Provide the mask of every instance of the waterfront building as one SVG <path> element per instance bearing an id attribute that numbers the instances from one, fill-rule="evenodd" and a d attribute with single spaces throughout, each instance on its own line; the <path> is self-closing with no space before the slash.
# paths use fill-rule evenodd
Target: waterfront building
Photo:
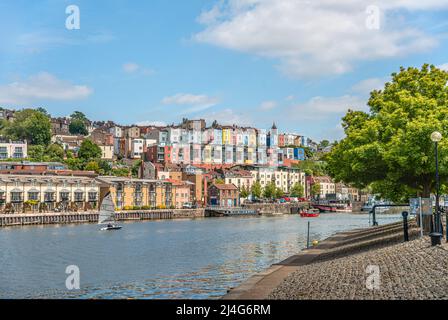
<path id="1" fill-rule="evenodd" d="M 360 190 L 352 187 L 343 183 L 335 183 L 335 196 L 337 200 L 347 200 L 352 202 L 353 201 L 360 201 L 361 197 Z"/>
<path id="2" fill-rule="evenodd" d="M 212 206 L 232 207 L 236 207 L 240 206 L 240 193 L 238 188 L 233 184 L 212 184 L 208 189 L 208 204 Z"/>
<path id="3" fill-rule="evenodd" d="M 192 200 L 191 195 L 192 187 L 193 183 L 186 181 L 182 181 L 169 179 L 171 180 L 167 180 L 172 184 L 173 204 L 176 209 L 181 209 L 186 205 L 191 204 Z"/>
<path id="4" fill-rule="evenodd" d="M 0 159 L 12 159 L 10 158 L 17 159 L 25 158 L 28 156 L 27 153 L 27 141 L 17 141 L 9 140 L 7 141 L 3 140 L 5 141 L 0 141 Z"/>
<path id="5" fill-rule="evenodd" d="M 39 212 L 60 211 L 74 211 L 94 209 L 98 207 L 98 200 L 100 183 L 91 177 L 48 175 L 30 175 L 0 174 L 0 212 L 7 213 Z"/>
<path id="6" fill-rule="evenodd" d="M 135 207 L 152 208 L 169 208 L 173 206 L 172 199 L 172 185 L 170 182 L 163 180 L 137 179 L 124 177 L 102 176 L 96 179 L 101 183 L 100 190 L 100 197 L 102 200 L 109 191 L 111 194 L 117 210 L 122 210 L 131 209 Z"/>
<path id="7" fill-rule="evenodd" d="M 281 188 L 285 193 L 289 193 L 292 186 L 297 183 L 301 184 L 305 188 L 305 173 L 297 168 L 283 166 L 281 167 L 274 167 L 255 165 L 250 166 L 246 165 L 242 166 L 238 165 L 232 167 L 231 170 L 236 171 L 247 171 L 251 173 L 252 179 L 251 185 L 256 181 L 260 182 L 262 188 L 266 187 L 269 183 L 274 183 L 276 187 Z"/>
<path id="8" fill-rule="evenodd" d="M 201 169 L 194 170 L 196 171 L 187 170 L 182 173 L 182 180 L 192 183 L 191 192 L 191 197 L 190 195 L 191 202 L 201 206 L 204 204 L 206 193 L 207 187 L 207 183 Z"/>
<path id="9" fill-rule="evenodd" d="M 315 176 L 317 177 L 313 177 L 313 184 L 319 184 L 320 186 L 320 190 L 319 199 L 325 199 L 328 197 L 330 197 L 336 193 L 336 187 L 334 181 L 328 176 Z"/>
<path id="10" fill-rule="evenodd" d="M 225 182 L 225 184 L 232 184 L 238 187 L 239 190 L 241 191 L 244 186 L 248 191 L 251 188 L 254 182 L 254 178 L 251 172 L 247 170 L 223 170 L 222 175 L 222 177 Z"/>

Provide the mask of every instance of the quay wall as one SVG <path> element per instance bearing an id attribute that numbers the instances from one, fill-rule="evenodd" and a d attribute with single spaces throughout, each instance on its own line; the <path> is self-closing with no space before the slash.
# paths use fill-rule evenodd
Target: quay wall
<path id="1" fill-rule="evenodd" d="M 0 214 L 0 227 L 34 225 L 57 224 L 95 223 L 98 221 L 98 211 L 93 212 L 47 213 L 25 214 Z M 168 219 L 189 218 L 200 218 L 205 216 L 205 210 L 201 208 L 197 209 L 178 209 L 156 210 L 116 211 L 116 220 L 121 221 L 146 220 Z"/>

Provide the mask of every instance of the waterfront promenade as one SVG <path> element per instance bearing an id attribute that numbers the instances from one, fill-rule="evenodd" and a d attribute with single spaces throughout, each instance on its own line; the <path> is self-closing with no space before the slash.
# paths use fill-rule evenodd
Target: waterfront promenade
<path id="1" fill-rule="evenodd" d="M 419 230 L 413 220 L 409 223 L 411 241 L 403 243 L 402 221 L 395 223 L 373 228 L 355 230 L 339 233 L 323 241 L 317 246 L 299 253 L 283 261 L 252 277 L 241 285 L 231 290 L 223 299 L 392 299 L 448 299 L 448 271 L 444 265 L 448 257 L 448 244 L 440 247 L 431 247 L 429 238 L 419 239 Z M 379 266 L 380 278 L 380 285 L 378 289 L 369 290 L 366 285 L 366 280 L 369 275 L 365 270 L 369 266 Z"/>

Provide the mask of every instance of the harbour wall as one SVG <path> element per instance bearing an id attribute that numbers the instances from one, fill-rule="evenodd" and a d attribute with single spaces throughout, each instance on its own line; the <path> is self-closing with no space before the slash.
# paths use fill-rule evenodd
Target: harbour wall
<path id="1" fill-rule="evenodd" d="M 95 223 L 98 221 L 98 211 L 93 212 L 80 212 L 58 213 L 46 213 L 24 214 L 0 214 L 0 227 L 34 225 L 59 224 Z M 196 209 L 179 209 L 157 210 L 116 211 L 116 220 L 121 221 L 146 220 L 168 219 L 191 218 L 201 218 L 205 216 L 205 210 L 201 208 Z"/>

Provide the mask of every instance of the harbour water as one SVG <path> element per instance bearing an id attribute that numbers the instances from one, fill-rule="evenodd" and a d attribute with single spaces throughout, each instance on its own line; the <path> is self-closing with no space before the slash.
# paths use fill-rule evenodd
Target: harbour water
<path id="1" fill-rule="evenodd" d="M 185 299 L 218 298 L 225 294 L 229 288 L 234 287 L 254 274 L 298 252 L 306 246 L 307 221 L 311 221 L 310 240 L 323 239 L 339 231 L 369 226 L 368 214 L 338 214 L 328 213 L 316 218 L 307 219 L 292 215 L 272 217 L 250 217 L 212 218 L 176 220 L 164 220 L 124 223 L 123 230 L 111 232 L 101 232 L 95 224 L 48 226 L 13 227 L 0 228 L 0 298 L 105 298 Z M 80 290 L 67 290 L 65 283 L 68 276 L 65 272 L 68 265 L 76 265 L 80 271 Z M 401 219 L 401 215 L 377 215 L 380 225 Z"/>

